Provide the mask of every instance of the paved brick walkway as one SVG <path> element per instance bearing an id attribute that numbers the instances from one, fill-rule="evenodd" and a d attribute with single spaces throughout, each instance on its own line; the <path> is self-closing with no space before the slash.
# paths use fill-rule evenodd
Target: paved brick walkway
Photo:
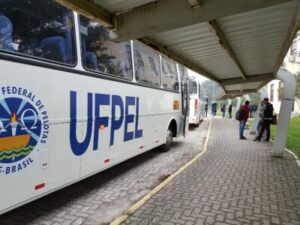
<path id="1" fill-rule="evenodd" d="M 185 139 L 181 138 L 175 139 L 173 147 L 169 152 L 161 153 L 154 150 L 143 154 L 85 180 L 26 205 L 4 215 L 0 216 L 0 225 L 82 225 L 98 225 L 107 224 L 124 211 L 140 198 L 161 182 L 167 175 L 173 172 L 191 159 L 202 150 L 208 127 L 209 122 L 205 121 L 198 127 L 194 127 L 189 133 Z"/>
<path id="2" fill-rule="evenodd" d="M 204 155 L 151 199 L 123 223 L 127 225 L 141 225 L 145 224 L 168 225 L 182 224 L 186 225 L 215 224 L 251 224 L 255 225 L 266 224 L 300 224 L 300 170 L 293 159 L 288 153 L 282 158 L 271 157 L 271 144 L 253 142 L 252 138 L 245 141 L 237 139 L 237 121 L 214 119 L 209 144 L 209 149 Z"/>

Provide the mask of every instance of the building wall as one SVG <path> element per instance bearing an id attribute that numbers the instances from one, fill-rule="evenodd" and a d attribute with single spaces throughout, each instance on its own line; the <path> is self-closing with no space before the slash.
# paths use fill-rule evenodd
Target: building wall
<path id="1" fill-rule="evenodd" d="M 300 71 L 300 34 L 299 31 L 293 42 L 286 56 L 282 65 L 282 67 L 288 70 L 294 74 L 297 75 Z M 273 105 L 274 109 L 274 112 L 278 114 L 280 110 L 280 109 L 281 102 L 279 94 L 280 87 L 284 84 L 279 80 L 274 80 L 270 82 L 264 87 L 267 89 L 268 93 L 268 97 Z M 300 101 L 299 99 L 295 99 L 293 114 L 299 115 L 300 113 Z"/>
<path id="2" fill-rule="evenodd" d="M 267 85 L 268 97 L 270 101 L 273 105 L 274 109 L 274 112 L 279 113 L 280 109 L 281 102 L 279 98 L 279 89 L 280 81 L 278 80 L 274 80 L 270 82 Z"/>
<path id="3" fill-rule="evenodd" d="M 282 84 L 280 80 L 274 80 L 270 82 L 269 82 L 266 87 L 268 93 L 268 97 L 273 105 L 274 109 L 274 112 L 278 114 L 280 110 L 281 102 L 280 98 L 279 97 L 279 88 Z M 300 115 L 300 103 L 299 99 L 295 99 L 294 106 L 292 113 L 294 115 Z"/>

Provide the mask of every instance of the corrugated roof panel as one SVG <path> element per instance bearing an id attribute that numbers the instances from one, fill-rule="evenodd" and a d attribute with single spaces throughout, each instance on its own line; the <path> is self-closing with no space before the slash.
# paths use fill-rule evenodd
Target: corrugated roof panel
<path id="1" fill-rule="evenodd" d="M 242 75 L 237 66 L 229 56 L 226 50 L 220 45 L 218 40 L 215 36 L 211 31 L 207 22 L 198 24 L 182 28 L 166 32 L 161 33 L 154 36 L 152 38 L 161 43 L 167 46 L 175 52 L 190 60 L 192 62 L 196 64 L 215 75 L 217 79 L 233 78 L 234 77 L 241 77 Z"/>
<path id="2" fill-rule="evenodd" d="M 288 28 L 293 25 L 293 20 L 297 11 L 298 0 L 295 0 L 290 2 L 270 7 L 218 19 L 217 21 L 226 38 L 230 44 L 235 54 L 243 68 L 247 76 L 268 73 L 272 73 L 285 43 L 284 42 L 287 35 L 290 35 Z M 211 26 L 207 23 L 201 23 L 165 32 L 151 36 L 149 38 L 161 43 L 169 48 L 174 53 L 185 58 L 187 63 L 189 62 L 206 70 L 220 80 L 242 76 L 241 71 L 229 54 L 221 45 Z M 157 1 L 158 0 L 94 0 L 96 4 L 100 5 L 108 11 L 112 13 L 116 13 L 129 10 L 138 6 Z M 262 82 L 239 85 L 226 86 L 226 90 L 255 89 L 264 83 Z"/>
<path id="3" fill-rule="evenodd" d="M 141 5 L 156 1 L 158 0 L 94 0 L 96 4 L 100 5 L 105 9 L 110 12 L 115 13 L 126 11 Z"/>
<path id="4" fill-rule="evenodd" d="M 250 83 L 242 84 L 242 89 L 246 90 L 247 89 L 255 89 L 263 84 L 265 82 L 254 82 Z"/>
<path id="5" fill-rule="evenodd" d="M 236 84 L 234 85 L 225 85 L 225 90 L 228 91 L 245 90 L 250 90 L 255 89 L 263 84 L 263 82 L 253 82 L 251 83 Z"/>
<path id="6" fill-rule="evenodd" d="M 220 25 L 241 63 L 247 75 L 251 75 L 267 73 L 273 71 L 276 62 L 282 49 L 289 27 L 292 22 L 295 15 L 295 9 L 297 6 L 297 1 L 294 1 L 287 4 L 275 6 L 228 17 L 223 18 L 218 20 Z"/>
<path id="7" fill-rule="evenodd" d="M 227 91 L 231 91 L 240 90 L 241 89 L 241 85 L 239 84 L 235 85 L 231 85 L 225 86 L 225 90 Z"/>

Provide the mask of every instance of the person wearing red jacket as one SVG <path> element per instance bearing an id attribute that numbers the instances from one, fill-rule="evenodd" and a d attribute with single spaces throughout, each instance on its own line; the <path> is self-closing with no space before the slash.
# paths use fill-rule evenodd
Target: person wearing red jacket
<path id="1" fill-rule="evenodd" d="M 249 117 L 250 108 L 249 107 L 249 103 L 250 103 L 249 101 L 245 101 L 245 104 L 241 106 L 241 113 L 240 120 L 239 135 L 241 140 L 245 140 L 246 138 L 243 133 L 244 133 L 245 126 L 247 121 Z"/>

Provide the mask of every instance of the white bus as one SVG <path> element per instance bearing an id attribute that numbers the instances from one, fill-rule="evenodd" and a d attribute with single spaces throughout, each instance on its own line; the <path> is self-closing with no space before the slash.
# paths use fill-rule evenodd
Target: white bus
<path id="1" fill-rule="evenodd" d="M 73 12 L 50 0 L 6 0 L 0 2 L 0 76 L 1 80 L 0 91 L 0 215 L 12 209 L 104 170 L 123 161 L 159 146 L 165 151 L 170 148 L 173 137 L 177 137 L 185 133 L 188 109 L 187 72 L 186 68 L 167 57 L 137 41 L 130 41 L 122 43 L 114 43 L 109 40 L 109 32 L 105 27 Z"/>
<path id="2" fill-rule="evenodd" d="M 197 78 L 193 76 L 189 76 L 189 92 L 190 96 L 189 105 L 189 124 L 194 125 L 198 125 L 202 121 L 205 116 L 205 104 L 207 104 L 207 102 L 205 98 L 205 93 L 201 87 L 199 80 L 197 80 Z"/>

